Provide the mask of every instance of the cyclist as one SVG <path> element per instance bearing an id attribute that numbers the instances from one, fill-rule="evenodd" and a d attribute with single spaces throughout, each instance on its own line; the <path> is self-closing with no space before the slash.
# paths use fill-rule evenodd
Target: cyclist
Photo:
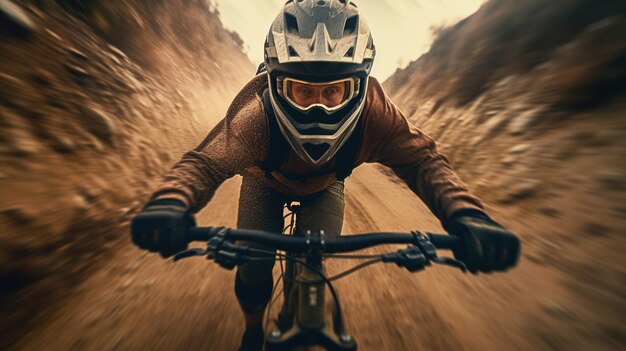
<path id="1" fill-rule="evenodd" d="M 517 264 L 520 246 L 518 238 L 489 217 L 479 199 L 470 193 L 442 154 L 438 153 L 434 140 L 411 125 L 385 94 L 379 82 L 369 75 L 376 54 L 369 28 L 353 2 L 346 0 L 303 0 L 287 2 L 274 21 L 266 39 L 264 66 L 234 99 L 226 115 L 197 148 L 186 153 L 166 177 L 164 183 L 132 221 L 132 240 L 139 246 L 167 257 L 186 248 L 182 233 L 195 224 L 192 214 L 202 209 L 225 180 L 237 174 L 243 175 L 237 221 L 238 228 L 255 229 L 280 233 L 283 228 L 283 204 L 296 200 L 301 203 L 296 230 L 324 231 L 326 235 L 340 235 L 344 213 L 344 180 L 354 168 L 365 162 L 377 162 L 388 166 L 424 201 L 450 234 L 460 236 L 464 245 L 453 253 L 474 273 L 505 270 Z M 239 266 L 235 280 L 235 294 L 244 313 L 246 326 L 240 350 L 260 350 L 263 344 L 262 317 L 272 291 L 272 262 L 258 261 Z"/>

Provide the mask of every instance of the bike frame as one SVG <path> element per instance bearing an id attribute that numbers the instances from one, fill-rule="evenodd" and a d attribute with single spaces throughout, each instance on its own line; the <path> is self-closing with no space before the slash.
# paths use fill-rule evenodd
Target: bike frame
<path id="1" fill-rule="evenodd" d="M 336 311 L 333 315 L 334 327 L 332 331 L 327 327 L 325 316 L 325 283 L 318 274 L 309 268 L 314 268 L 318 272 L 323 272 L 322 252 L 318 251 L 305 256 L 290 255 L 296 259 L 302 259 L 306 265 L 301 265 L 291 260 L 287 260 L 285 273 L 283 277 L 284 290 L 284 302 L 278 320 L 278 329 L 271 331 L 266 339 L 266 350 L 271 351 L 288 350 L 300 346 L 311 346 L 315 345 L 324 347 L 330 351 L 351 351 L 356 350 L 356 343 L 354 339 L 339 328 L 338 317 Z"/>
<path id="2" fill-rule="evenodd" d="M 459 237 L 414 231 L 409 233 L 370 233 L 345 236 L 325 236 L 323 231 L 313 233 L 309 231 L 290 236 L 260 231 L 219 227 L 191 227 L 184 233 L 186 242 L 201 241 L 206 243 L 206 248 L 190 248 L 174 255 L 174 261 L 196 256 L 206 256 L 227 270 L 260 257 L 264 260 L 279 256 L 287 259 L 287 268 L 283 275 L 285 295 L 284 304 L 278 319 L 278 329 L 271 332 L 266 339 L 266 350 L 270 351 L 291 349 L 316 345 L 331 351 L 356 350 L 356 342 L 343 330 L 343 320 L 338 297 L 330 279 L 323 274 L 323 257 L 340 258 L 349 258 L 337 254 L 355 251 L 380 245 L 399 244 L 410 244 L 405 249 L 374 256 L 375 258 L 333 277 L 333 280 L 354 272 L 370 264 L 381 262 L 393 263 L 412 272 L 421 271 L 433 263 L 451 266 L 466 271 L 466 267 L 462 262 L 449 257 L 437 257 L 437 249 L 454 249 L 461 244 Z M 325 286 L 327 286 L 335 301 L 332 331 L 325 323 Z M 248 241 L 263 244 L 288 253 L 282 254 L 271 251 L 254 249 L 237 243 L 239 241 Z"/>
<path id="3" fill-rule="evenodd" d="M 282 279 L 284 294 L 283 304 L 277 319 L 277 329 L 270 332 L 266 339 L 266 351 L 288 350 L 300 346 L 321 346 L 331 351 L 349 351 L 356 350 L 356 343 L 353 338 L 344 332 L 338 321 L 339 316 L 335 310 L 340 307 L 336 305 L 333 315 L 333 331 L 329 330 L 326 323 L 325 314 L 325 303 L 326 287 L 318 272 L 324 272 L 322 253 L 319 249 L 307 255 L 297 255 L 286 252 L 291 259 L 286 261 L 285 270 Z M 294 224 L 297 220 L 297 204 L 291 204 L 286 206 L 291 212 L 292 219 L 291 224 L 292 233 L 297 236 L 299 231 L 294 231 Z M 295 260 L 304 261 L 304 265 L 298 264 Z M 317 235 L 323 236 L 323 231 Z M 311 235 L 311 231 L 306 234 Z"/>

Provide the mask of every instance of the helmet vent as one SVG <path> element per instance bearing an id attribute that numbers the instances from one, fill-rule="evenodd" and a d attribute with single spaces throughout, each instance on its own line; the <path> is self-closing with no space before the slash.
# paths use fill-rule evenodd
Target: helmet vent
<path id="1" fill-rule="evenodd" d="M 296 17 L 290 14 L 286 13 L 285 16 L 285 25 L 288 33 L 299 33 L 299 30 L 297 21 Z"/>
<path id="2" fill-rule="evenodd" d="M 345 54 L 344 57 L 353 57 L 354 55 L 354 47 L 350 47 Z"/>
<path id="3" fill-rule="evenodd" d="M 316 161 L 320 159 L 326 152 L 330 147 L 330 145 L 326 143 L 318 144 L 317 145 L 310 143 L 304 143 L 302 146 L 310 157 L 314 160 Z"/>
<path id="4" fill-rule="evenodd" d="M 351 35 L 357 33 L 358 21 L 358 16 L 352 16 L 346 20 L 346 22 L 343 35 L 345 36 L 347 35 Z"/>
<path id="5" fill-rule="evenodd" d="M 289 56 L 294 57 L 295 57 L 299 56 L 298 52 L 291 46 L 288 46 L 288 50 Z"/>

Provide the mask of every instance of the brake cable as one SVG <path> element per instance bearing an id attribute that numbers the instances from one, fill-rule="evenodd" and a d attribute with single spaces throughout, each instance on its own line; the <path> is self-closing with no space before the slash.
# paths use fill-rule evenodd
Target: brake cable
<path id="1" fill-rule="evenodd" d="M 271 309 L 273 305 L 276 300 L 280 295 L 284 289 L 284 285 L 278 295 L 276 295 L 276 291 L 279 283 L 280 282 L 282 281 L 283 273 L 281 272 L 281 274 L 274 284 L 272 289 L 271 298 L 269 302 L 268 307 L 265 312 L 265 326 L 269 325 L 270 313 Z M 282 259 L 281 261 L 281 270 L 282 272 Z"/>
<path id="2" fill-rule="evenodd" d="M 281 257 L 287 260 L 290 260 L 294 262 L 302 265 L 320 277 L 325 284 L 327 285 L 335 303 L 336 316 L 338 323 L 338 329 L 342 334 L 344 331 L 344 323 L 338 295 L 332 283 L 323 273 L 313 266 L 303 261 L 293 257 L 283 254 L 275 252 L 265 250 L 249 248 L 241 249 L 253 253 L 264 254 Z M 301 283 L 296 280 L 295 283 Z"/>
<path id="3" fill-rule="evenodd" d="M 377 254 L 367 255 L 363 254 L 363 255 L 338 254 L 326 254 L 322 255 L 323 258 L 344 259 L 370 259 L 381 258 L 382 256 L 381 254 Z"/>
<path id="4" fill-rule="evenodd" d="M 270 301 L 266 310 L 265 325 L 267 326 L 269 322 L 271 310 L 272 307 L 276 301 L 285 290 L 285 279 L 290 279 L 285 276 L 284 258 L 279 256 L 279 265 L 281 273 L 276 282 L 272 291 L 271 297 Z M 283 216 L 283 222 L 285 222 L 288 217 L 290 217 L 289 222 L 283 229 L 283 234 L 293 236 L 295 227 L 295 222 L 296 212 L 300 205 L 286 204 L 283 206 L 290 211 L 287 214 Z M 279 282 L 282 282 L 281 290 L 277 293 L 276 292 Z M 272 260 L 276 260 L 276 252 L 273 256 Z"/>
<path id="5" fill-rule="evenodd" d="M 366 267 L 377 263 L 381 263 L 383 259 L 379 258 L 369 260 L 362 263 L 347 270 L 337 274 L 328 278 L 330 281 L 334 281 L 343 278 L 360 270 Z"/>

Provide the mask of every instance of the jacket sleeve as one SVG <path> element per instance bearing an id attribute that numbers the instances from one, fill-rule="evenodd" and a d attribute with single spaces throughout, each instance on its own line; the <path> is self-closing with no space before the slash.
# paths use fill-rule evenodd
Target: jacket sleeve
<path id="1" fill-rule="evenodd" d="M 230 178 L 246 169 L 254 166 L 265 157 L 267 146 L 267 121 L 260 99 L 248 85 L 235 99 L 228 110 L 226 117 L 217 124 L 200 145 L 193 150 L 184 154 L 182 158 L 165 177 L 164 181 L 157 191 L 152 195 L 152 199 L 169 198 L 176 198 L 186 203 L 195 212 L 199 211 L 210 201 L 216 190 L 226 179 Z"/>
<path id="2" fill-rule="evenodd" d="M 438 218 L 443 224 L 457 212 L 463 210 L 472 210 L 484 213 L 484 208 L 479 199 L 471 194 L 451 166 L 446 157 L 438 152 L 435 141 L 430 137 L 410 124 L 402 113 L 387 97 L 379 83 L 374 80 L 371 84 L 371 95 L 372 101 L 368 112 L 372 123 L 369 129 L 375 133 L 377 142 L 369 154 L 367 162 L 378 162 L 391 168 L 428 207 Z"/>

